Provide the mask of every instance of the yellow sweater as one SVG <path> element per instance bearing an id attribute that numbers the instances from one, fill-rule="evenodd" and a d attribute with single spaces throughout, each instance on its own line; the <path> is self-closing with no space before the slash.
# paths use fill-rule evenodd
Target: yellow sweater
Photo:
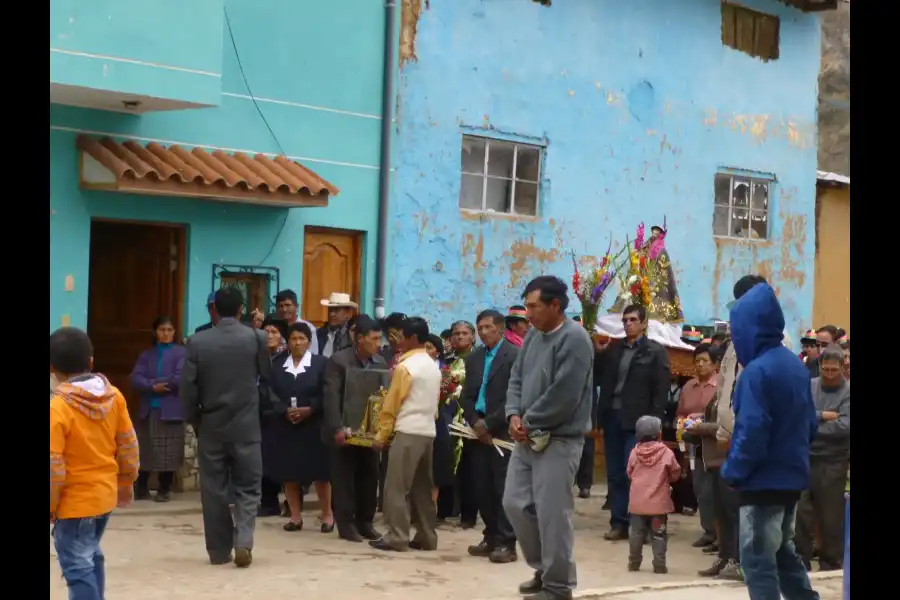
<path id="1" fill-rule="evenodd" d="M 138 444 L 125 400 L 121 393 L 101 375 L 90 374 L 59 384 L 50 400 L 50 513 L 61 519 L 93 517 L 111 512 L 116 507 L 118 487 L 132 486 L 137 477 L 139 466 Z"/>

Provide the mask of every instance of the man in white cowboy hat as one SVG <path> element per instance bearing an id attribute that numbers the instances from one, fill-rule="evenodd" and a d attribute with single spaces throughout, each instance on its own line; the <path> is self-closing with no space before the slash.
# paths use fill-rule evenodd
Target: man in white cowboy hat
<path id="1" fill-rule="evenodd" d="M 328 321 L 327 326 L 317 330 L 319 353 L 329 359 L 335 353 L 351 346 L 348 323 L 358 308 L 358 304 L 352 301 L 350 295 L 346 293 L 331 293 L 327 299 L 321 300 L 321 304 L 328 308 Z"/>

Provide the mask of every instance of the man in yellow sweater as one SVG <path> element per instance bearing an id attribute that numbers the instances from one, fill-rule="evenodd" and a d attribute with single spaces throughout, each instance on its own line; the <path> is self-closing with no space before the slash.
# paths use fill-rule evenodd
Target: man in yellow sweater
<path id="1" fill-rule="evenodd" d="M 403 322 L 403 338 L 399 344 L 402 354 L 394 368 L 391 384 L 379 417 L 379 429 L 373 446 L 378 451 L 390 442 L 389 460 L 385 479 L 383 512 L 387 531 L 383 537 L 369 542 L 373 548 L 389 551 L 424 550 L 431 551 L 437 549 L 436 508 L 432 498 L 433 483 L 432 462 L 441 379 L 440 369 L 423 348 L 429 336 L 429 327 L 423 318 L 411 317 Z M 410 522 L 416 527 L 416 536 L 410 541 Z"/>
<path id="2" fill-rule="evenodd" d="M 100 600 L 104 599 L 105 561 L 100 542 L 113 508 L 131 503 L 133 496 L 133 485 L 139 470 L 138 444 L 123 395 L 102 375 L 91 373 L 93 350 L 88 334 L 76 328 L 64 327 L 50 335 L 50 372 L 59 382 L 50 400 L 50 520 L 56 553 L 72 600 Z"/>

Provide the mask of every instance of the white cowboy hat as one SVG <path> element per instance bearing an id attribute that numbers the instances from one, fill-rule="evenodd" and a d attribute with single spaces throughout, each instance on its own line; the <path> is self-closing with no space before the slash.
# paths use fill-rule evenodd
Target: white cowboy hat
<path id="1" fill-rule="evenodd" d="M 343 293 L 331 293 L 327 299 L 321 299 L 321 306 L 340 308 L 348 307 L 358 309 L 358 304 L 352 301 L 349 294 Z"/>

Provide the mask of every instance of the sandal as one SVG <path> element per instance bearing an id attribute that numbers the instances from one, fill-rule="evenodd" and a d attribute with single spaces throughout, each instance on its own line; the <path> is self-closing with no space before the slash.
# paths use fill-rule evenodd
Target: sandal
<path id="1" fill-rule="evenodd" d="M 333 532 L 335 527 L 335 526 L 334 522 L 330 523 L 331 524 L 323 522 L 322 521 L 320 529 L 321 533 L 328 534 Z"/>
<path id="2" fill-rule="evenodd" d="M 284 525 L 283 530 L 289 532 L 296 532 L 302 530 L 303 526 L 303 520 L 296 522 L 290 521 Z"/>

